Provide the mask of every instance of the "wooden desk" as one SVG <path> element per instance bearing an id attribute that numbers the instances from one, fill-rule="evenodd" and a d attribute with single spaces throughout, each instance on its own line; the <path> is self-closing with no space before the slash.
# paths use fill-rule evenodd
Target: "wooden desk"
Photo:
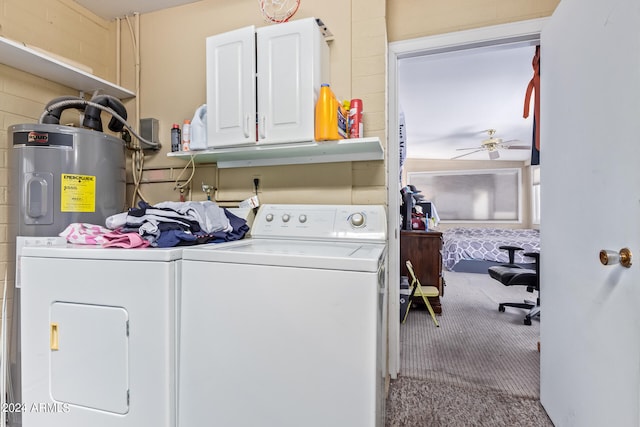
<path id="1" fill-rule="evenodd" d="M 438 288 L 440 292 L 440 296 L 444 296 L 444 280 L 442 272 L 442 256 L 441 252 L 443 243 L 442 238 L 442 233 L 435 231 L 401 231 L 400 240 L 400 249 L 401 275 L 409 276 L 405 263 L 406 259 L 410 259 L 414 267 L 417 278 L 423 286 L 434 286 Z M 429 301 L 433 308 L 435 313 L 442 313 L 440 297 L 429 297 Z M 421 304 L 421 298 L 414 298 L 411 304 Z"/>

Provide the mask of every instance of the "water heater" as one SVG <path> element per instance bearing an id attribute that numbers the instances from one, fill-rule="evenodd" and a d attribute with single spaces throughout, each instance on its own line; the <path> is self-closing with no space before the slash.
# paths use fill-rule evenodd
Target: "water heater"
<path id="1" fill-rule="evenodd" d="M 20 124 L 9 127 L 8 134 L 12 147 L 13 187 L 16 191 L 15 216 L 17 236 L 56 236 L 71 223 L 80 222 L 104 225 L 106 217 L 125 211 L 125 149 L 123 140 L 99 131 L 52 124 Z"/>

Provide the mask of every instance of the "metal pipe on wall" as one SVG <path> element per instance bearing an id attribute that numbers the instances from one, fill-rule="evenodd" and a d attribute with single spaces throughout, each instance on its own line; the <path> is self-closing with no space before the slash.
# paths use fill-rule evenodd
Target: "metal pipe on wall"
<path id="1" fill-rule="evenodd" d="M 121 19 L 119 16 L 116 20 L 116 84 L 121 86 Z"/>
<path id="2" fill-rule="evenodd" d="M 139 129 L 140 113 L 140 103 L 139 99 L 140 95 L 140 61 L 141 57 L 140 52 L 140 14 L 137 12 L 134 13 L 135 21 L 135 71 L 136 73 L 135 77 L 136 109 L 136 125 L 137 123 L 136 129 Z"/>

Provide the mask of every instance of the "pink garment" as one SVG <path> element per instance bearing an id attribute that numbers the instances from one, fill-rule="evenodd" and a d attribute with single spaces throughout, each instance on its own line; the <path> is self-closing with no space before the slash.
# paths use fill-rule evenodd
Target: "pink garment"
<path id="1" fill-rule="evenodd" d="M 117 231 L 112 231 L 104 235 L 106 242 L 101 245 L 104 247 L 133 248 L 144 248 L 149 246 L 150 242 L 141 237 L 137 232 L 125 233 L 120 232 L 116 230 Z"/>
<path id="2" fill-rule="evenodd" d="M 67 239 L 67 242 L 77 244 L 100 245 L 106 242 L 104 236 L 112 231 L 101 226 L 87 223 L 72 223 L 63 231 L 58 235 Z"/>

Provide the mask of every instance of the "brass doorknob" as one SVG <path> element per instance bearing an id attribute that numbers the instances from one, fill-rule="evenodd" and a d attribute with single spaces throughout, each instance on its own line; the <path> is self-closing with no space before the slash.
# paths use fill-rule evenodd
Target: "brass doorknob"
<path id="1" fill-rule="evenodd" d="M 611 250 L 601 250 L 599 254 L 600 262 L 604 265 L 614 265 L 618 263 L 624 267 L 629 268 L 632 264 L 632 254 L 629 248 L 623 248 L 618 252 Z"/>

